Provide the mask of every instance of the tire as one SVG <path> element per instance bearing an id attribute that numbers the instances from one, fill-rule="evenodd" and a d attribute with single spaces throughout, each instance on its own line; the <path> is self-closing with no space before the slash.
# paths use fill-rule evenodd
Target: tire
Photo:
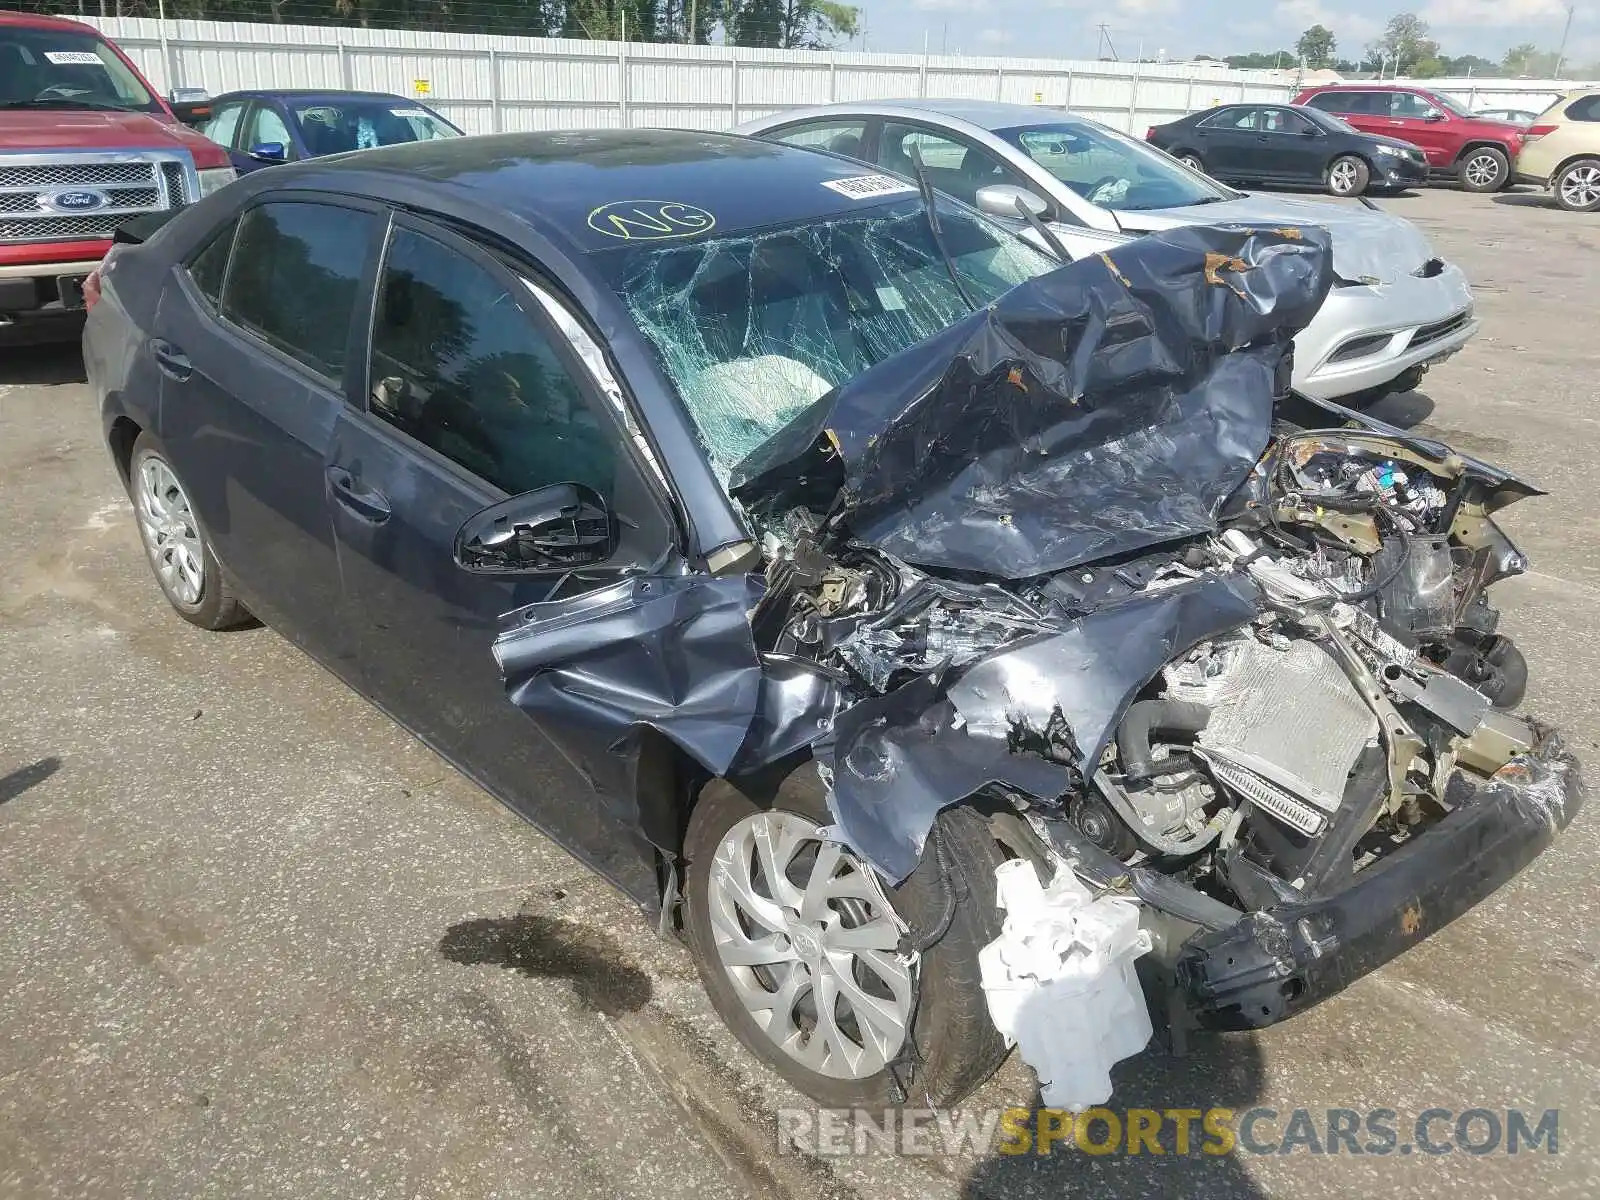
<path id="1" fill-rule="evenodd" d="M 1510 184 L 1510 169 L 1508 157 L 1503 150 L 1492 146 L 1479 146 L 1468 150 L 1461 157 L 1456 166 L 1458 184 L 1466 191 L 1480 193 L 1500 191 Z"/>
<path id="2" fill-rule="evenodd" d="M 1582 158 L 1568 164 L 1557 174 L 1552 182 L 1552 191 L 1558 205 L 1569 212 L 1594 212 L 1600 209 L 1600 158 Z"/>
<path id="3" fill-rule="evenodd" d="M 184 619 L 206 630 L 222 630 L 250 622 L 251 616 L 238 599 L 210 547 L 178 475 L 157 442 L 148 433 L 141 433 L 132 448 L 127 482 L 142 543 L 156 580 L 169 603 Z"/>
<path id="4" fill-rule="evenodd" d="M 810 969 L 798 983 L 788 984 L 788 972 L 800 972 L 799 959 L 814 946 L 779 940 L 796 961 L 762 966 L 729 965 L 724 961 L 765 928 L 742 907 L 729 908 L 726 878 L 740 871 L 768 906 L 773 889 L 748 866 L 763 859 L 743 839 L 753 829 L 775 830 L 775 850 L 790 862 L 787 878 L 804 880 L 805 861 L 817 841 L 791 841 L 797 832 L 831 824 L 815 767 L 808 762 L 787 775 L 767 804 L 759 804 L 726 780 L 712 780 L 700 794 L 687 830 L 684 896 L 687 939 L 708 995 L 722 1019 L 752 1053 L 805 1094 L 828 1106 L 884 1105 L 899 1102 L 952 1104 L 969 1094 L 994 1072 L 1006 1055 L 1006 1045 L 990 1020 L 980 982 L 978 951 L 1000 934 L 1001 919 L 995 904 L 994 870 L 1007 858 L 981 816 L 960 806 L 943 812 L 918 869 L 886 898 L 915 936 L 937 930 L 945 914 L 947 891 L 939 884 L 935 835 L 943 850 L 956 903 L 953 917 L 909 980 L 909 1010 L 914 1053 L 880 1047 L 848 1063 L 849 1054 L 868 1043 L 865 1032 L 822 1069 L 799 1058 L 816 1050 L 815 1018 L 804 1032 L 806 1004 L 816 1004 Z M 793 1000 L 769 1010 L 770 1035 L 743 996 L 763 997 L 794 986 Z M 841 867 L 829 877 L 848 888 L 857 869 L 875 882 L 871 869 L 840 848 Z M 829 930 L 871 925 L 847 914 Z M 849 1012 L 835 1003 L 836 1029 L 848 1028 Z M 799 929 L 801 906 L 783 908 Z M 894 1064 L 897 1057 L 922 1060 L 911 1069 Z M 852 964 L 851 973 L 859 988 L 865 967 Z M 877 978 L 876 994 L 894 993 Z M 897 1094 L 896 1077 L 904 1083 L 909 1096 Z M 890 926 L 883 939 L 898 937 L 898 928 Z M 787 1035 L 794 1051 L 779 1043 Z"/>
<path id="5" fill-rule="evenodd" d="M 1207 173 L 1207 169 L 1203 161 L 1197 153 L 1190 151 L 1185 151 L 1175 155 L 1179 162 L 1198 172 Z"/>
<path id="6" fill-rule="evenodd" d="M 1342 197 L 1358 197 L 1366 191 L 1371 177 L 1370 168 L 1364 160 L 1354 155 L 1342 155 L 1332 161 L 1325 172 L 1324 181 L 1330 194 Z"/>

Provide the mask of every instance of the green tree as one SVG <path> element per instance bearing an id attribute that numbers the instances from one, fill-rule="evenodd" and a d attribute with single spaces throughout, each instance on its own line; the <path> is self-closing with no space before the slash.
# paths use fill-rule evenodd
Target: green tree
<path id="1" fill-rule="evenodd" d="M 1247 54 L 1227 56 L 1224 60 L 1228 66 L 1237 69 L 1271 69 L 1277 67 L 1286 67 L 1294 65 L 1298 60 L 1294 53 L 1285 48 L 1271 52 L 1255 52 Z"/>
<path id="2" fill-rule="evenodd" d="M 1530 74 L 1528 63 L 1540 53 L 1534 43 L 1520 43 L 1507 50 L 1502 60 L 1501 66 L 1509 75 Z"/>
<path id="3" fill-rule="evenodd" d="M 1333 60 L 1337 45 L 1335 36 L 1332 31 L 1319 23 L 1312 26 L 1303 32 L 1295 46 L 1296 52 L 1309 68 L 1322 68 L 1328 66 Z"/>
<path id="4" fill-rule="evenodd" d="M 1380 61 L 1396 74 L 1411 74 L 1419 61 L 1439 58 L 1439 45 L 1430 38 L 1428 25 L 1413 13 L 1401 13 L 1390 18 L 1381 37 L 1368 45 L 1367 54 L 1376 61 Z"/>
<path id="5" fill-rule="evenodd" d="M 824 49 L 855 35 L 859 26 L 860 9 L 832 0 L 728 0 L 724 21 L 729 41 L 734 45 L 782 48 Z"/>

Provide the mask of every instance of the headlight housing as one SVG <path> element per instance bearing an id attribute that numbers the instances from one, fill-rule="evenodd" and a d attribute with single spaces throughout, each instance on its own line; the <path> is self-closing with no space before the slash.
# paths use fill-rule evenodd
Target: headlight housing
<path id="1" fill-rule="evenodd" d="M 1401 158 L 1406 157 L 1406 152 L 1398 147 L 1382 144 L 1378 144 L 1375 148 L 1378 155 Z"/>
<path id="2" fill-rule="evenodd" d="M 237 171 L 231 167 L 198 170 L 199 195 L 201 200 L 237 180 Z"/>

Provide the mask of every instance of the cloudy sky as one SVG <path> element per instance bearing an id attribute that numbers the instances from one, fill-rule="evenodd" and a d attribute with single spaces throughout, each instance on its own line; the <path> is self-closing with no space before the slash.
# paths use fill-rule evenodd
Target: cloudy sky
<path id="1" fill-rule="evenodd" d="M 1108 23 L 1119 56 L 1136 57 L 1142 41 L 1147 58 L 1163 48 L 1174 59 L 1201 53 L 1216 55 L 1291 47 L 1302 30 L 1319 21 L 1335 31 L 1341 55 L 1358 53 L 1399 7 L 1392 0 L 1099 0 L 864 0 L 868 50 L 921 51 L 925 34 L 935 54 L 945 44 L 951 53 L 1096 57 L 1097 23 Z M 1416 0 L 1415 11 L 1427 22 L 1446 54 L 1474 53 L 1498 61 L 1508 46 L 1528 40 L 1553 51 L 1560 40 L 1568 0 Z M 1593 5 L 1578 5 L 1567 54 L 1581 63 L 1600 59 L 1600 20 Z M 859 37 L 850 48 L 863 48 Z"/>

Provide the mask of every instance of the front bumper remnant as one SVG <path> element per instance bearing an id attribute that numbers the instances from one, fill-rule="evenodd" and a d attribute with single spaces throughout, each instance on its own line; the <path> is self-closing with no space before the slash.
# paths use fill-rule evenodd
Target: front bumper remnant
<path id="1" fill-rule="evenodd" d="M 1438 824 L 1356 876 L 1338 892 L 1251 913 L 1225 929 L 1195 934 L 1178 951 L 1175 975 L 1180 996 L 1199 1024 L 1212 1029 L 1242 1030 L 1275 1024 L 1333 995 L 1444 926 L 1503 885 L 1548 846 L 1582 806 L 1584 789 L 1576 760 L 1561 747 L 1558 736 L 1549 733 L 1532 753 L 1519 757 L 1473 793 Z"/>

